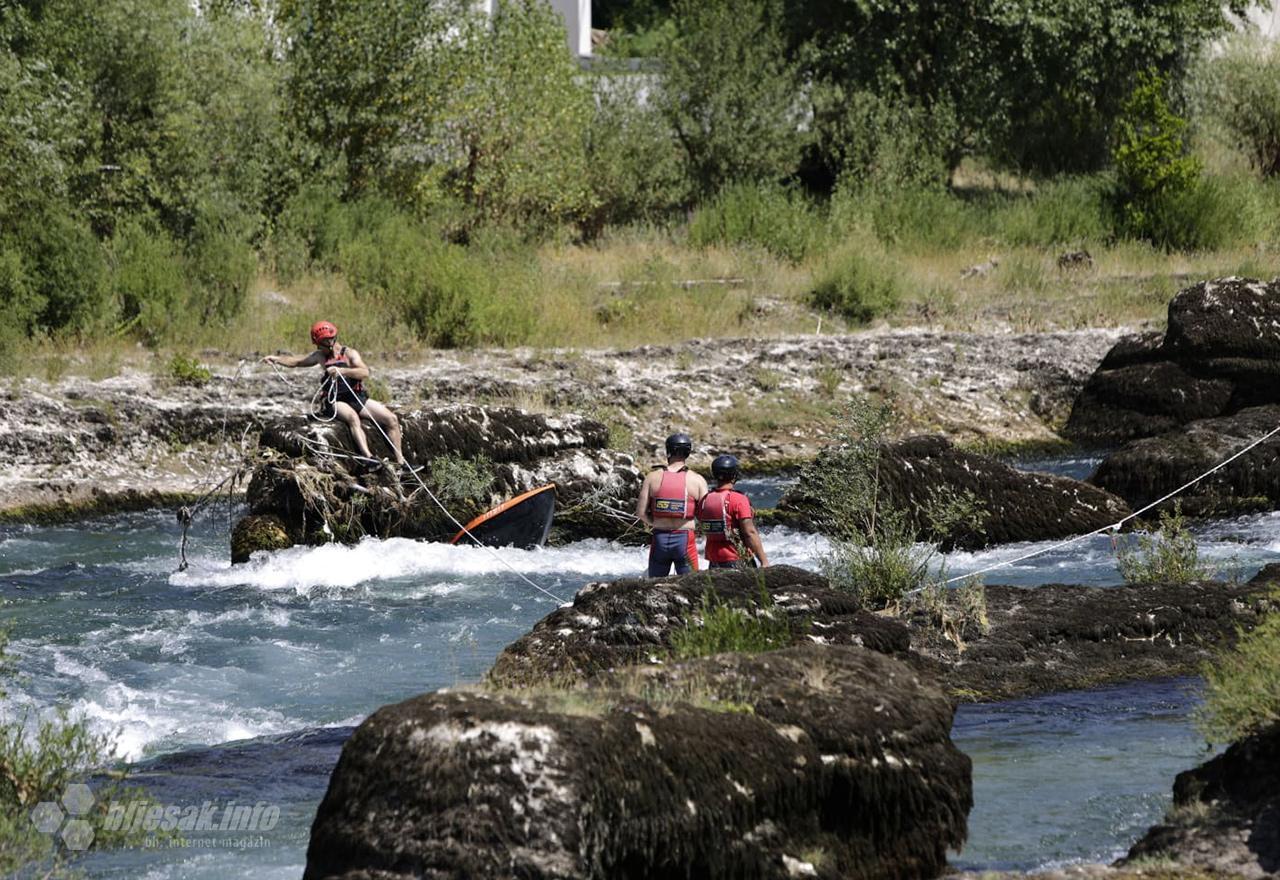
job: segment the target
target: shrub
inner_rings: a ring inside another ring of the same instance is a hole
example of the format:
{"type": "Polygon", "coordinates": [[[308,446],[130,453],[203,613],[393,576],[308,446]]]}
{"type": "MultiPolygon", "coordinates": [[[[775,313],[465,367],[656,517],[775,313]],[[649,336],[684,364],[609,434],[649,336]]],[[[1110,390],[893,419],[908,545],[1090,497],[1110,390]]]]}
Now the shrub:
{"type": "Polygon", "coordinates": [[[19,313],[28,315],[26,331],[79,331],[110,323],[112,319],[103,250],[86,223],[63,210],[51,209],[24,217],[10,230],[5,249],[17,253],[21,259],[7,259],[8,295],[17,300],[19,313]],[[18,271],[26,281],[18,281],[18,271]]]}
{"type": "Polygon", "coordinates": [[[1220,123],[1227,133],[1249,158],[1254,168],[1267,177],[1280,176],[1280,46],[1255,36],[1240,35],[1227,43],[1222,54],[1207,63],[1207,85],[1204,104],[1205,111],[1220,123]]]}
{"type": "Polygon", "coordinates": [[[981,215],[949,191],[931,187],[911,187],[899,189],[875,186],[863,187],[842,181],[832,205],[833,227],[842,230],[868,223],[876,236],[883,243],[912,247],[955,248],[987,234],[981,223],[981,215]]]}
{"type": "Polygon", "coordinates": [[[854,241],[845,244],[828,260],[816,275],[810,300],[816,307],[832,310],[853,321],[864,323],[891,312],[903,297],[899,266],[889,258],[882,248],[862,242],[854,241]]]}
{"type": "Polygon", "coordinates": [[[688,201],[689,186],[681,161],[681,151],[669,124],[659,111],[641,96],[650,79],[646,76],[607,75],[598,78],[595,85],[596,107],[587,135],[587,167],[592,204],[581,221],[585,237],[594,238],[607,226],[661,218],[688,201]]]}
{"type": "Polygon", "coordinates": [[[879,472],[883,443],[895,418],[891,407],[854,397],[833,434],[831,446],[800,474],[801,491],[816,490],[828,503],[818,515],[819,525],[832,536],[832,553],[822,561],[822,570],[834,587],[852,593],[871,608],[895,604],[905,596],[923,590],[933,579],[929,571],[938,556],[938,547],[922,540],[923,532],[939,536],[950,534],[961,522],[977,533],[983,532],[984,511],[972,493],[958,493],[945,488],[932,491],[918,514],[892,504],[879,472]]]}
{"type": "Polygon", "coordinates": [[[956,118],[949,102],[941,102],[928,109],[913,104],[903,97],[887,97],[877,92],[848,89],[841,84],[821,83],[813,87],[814,123],[817,130],[815,150],[829,175],[844,185],[875,186],[891,190],[939,188],[947,182],[951,168],[948,154],[957,134],[956,118]]]}
{"type": "Polygon", "coordinates": [[[446,504],[452,501],[466,501],[487,503],[490,489],[495,479],[492,461],[483,455],[470,458],[446,453],[431,459],[431,482],[439,498],[446,504]]]}
{"type": "Polygon", "coordinates": [[[1066,177],[1042,183],[1031,196],[1018,196],[992,210],[995,236],[1010,246],[1032,246],[1047,247],[1102,242],[1112,235],[1112,217],[1107,198],[1114,187],[1114,181],[1106,175],[1084,177],[1066,177]]]}
{"type": "Polygon", "coordinates": [[[786,647],[791,641],[791,628],[784,611],[776,608],[770,595],[762,586],[758,609],[738,607],[722,602],[712,589],[704,594],[699,611],[686,617],[683,627],[673,633],[671,639],[673,653],[680,660],[721,653],[732,652],[757,653],[786,647]]]}
{"type": "Polygon", "coordinates": [[[174,354],[168,363],[167,370],[168,376],[178,385],[201,387],[207,384],[212,378],[211,371],[194,358],[180,354],[174,354]]]}
{"type": "Polygon", "coordinates": [[[1127,583],[1185,584],[1207,579],[1213,576],[1214,568],[1200,564],[1197,544],[1182,515],[1180,504],[1175,503],[1174,508],[1161,510],[1157,530],[1138,535],[1136,550],[1130,542],[1119,543],[1116,552],[1117,562],[1121,575],[1127,583]]]}
{"type": "Polygon", "coordinates": [[[187,249],[187,264],[191,287],[189,316],[203,322],[217,321],[225,322],[241,312],[257,272],[257,255],[249,243],[251,220],[224,207],[204,211],[197,220],[187,249]]]}
{"type": "Polygon", "coordinates": [[[1181,199],[1193,190],[1200,175],[1201,167],[1197,159],[1189,155],[1185,138],[1186,121],[1171,111],[1164,96],[1165,81],[1154,69],[1140,75],[1136,86],[1123,106],[1112,155],[1117,171],[1116,203],[1123,231],[1136,237],[1152,239],[1159,231],[1154,225],[1157,206],[1181,199]]]}
{"type": "Polygon", "coordinates": [[[1146,234],[1151,243],[1166,250],[1205,251],[1258,241],[1267,235],[1268,213],[1274,219],[1275,205],[1268,210],[1258,203],[1257,184],[1220,177],[1202,177],[1187,189],[1163,193],[1148,201],[1146,212],[1146,234]]]}
{"type": "MultiPolygon", "coordinates": [[[[1280,615],[1272,611],[1252,632],[1241,633],[1234,649],[1222,651],[1201,670],[1205,683],[1204,703],[1196,713],[1197,724],[1213,742],[1234,742],[1280,721],[1280,615]]],[[[1280,603],[1280,595],[1273,595],[1272,603],[1280,603]]]]}
{"type": "Polygon", "coordinates": [[[691,244],[701,247],[719,244],[759,246],[779,257],[794,262],[801,261],[822,237],[824,222],[819,210],[803,194],[771,184],[744,184],[732,185],[696,211],[690,224],[689,239],[691,244]]]}
{"type": "Polygon", "coordinates": [[[116,233],[109,245],[111,268],[109,281],[120,319],[147,344],[156,345],[185,305],[187,290],[182,261],[176,243],[162,230],[135,220],[128,220],[117,226],[116,233]]]}

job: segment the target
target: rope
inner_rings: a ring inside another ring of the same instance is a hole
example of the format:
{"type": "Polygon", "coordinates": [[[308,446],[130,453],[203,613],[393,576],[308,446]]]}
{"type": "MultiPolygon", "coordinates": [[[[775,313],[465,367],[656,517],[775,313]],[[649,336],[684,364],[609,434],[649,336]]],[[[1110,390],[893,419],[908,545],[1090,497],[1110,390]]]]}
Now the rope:
{"type": "MultiPolygon", "coordinates": [[[[1216,472],[1280,432],[1280,424],[1265,434],[1259,437],[1224,460],[1170,492],[1114,523],[1094,530],[1021,555],[1012,559],[993,564],[964,575],[953,577],[942,581],[941,585],[945,586],[955,582],[961,581],[1040,556],[1104,533],[1111,532],[1114,546],[1115,535],[1126,522],[1137,518],[1146,512],[1172,498],[1216,472]]],[[[924,586],[905,592],[904,595],[913,595],[925,589],[924,586]]]]}
{"type": "MultiPolygon", "coordinates": [[[[453,515],[429,488],[416,470],[409,471],[427,495],[459,530],[465,534],[514,574],[530,586],[546,595],[561,605],[567,605],[566,601],[536,583],[504,559],[494,549],[483,544],[461,523],[453,515]]],[[[388,435],[377,420],[371,417],[370,420],[377,429],[389,447],[395,449],[388,435]]],[[[337,374],[349,391],[354,392],[343,373],[339,370],[337,374]]]]}
{"type": "MultiPolygon", "coordinates": [[[[190,566],[186,553],[189,537],[189,531],[199,510],[221,487],[231,481],[228,496],[228,535],[231,530],[231,509],[233,502],[234,488],[243,469],[243,461],[234,470],[202,495],[193,505],[180,507],[176,514],[176,518],[183,528],[180,545],[178,572],[184,571],[190,566]]],[[[229,390],[239,379],[247,360],[240,359],[233,377],[222,387],[221,398],[222,413],[219,448],[224,453],[228,446],[227,429],[229,410],[229,390]]]]}

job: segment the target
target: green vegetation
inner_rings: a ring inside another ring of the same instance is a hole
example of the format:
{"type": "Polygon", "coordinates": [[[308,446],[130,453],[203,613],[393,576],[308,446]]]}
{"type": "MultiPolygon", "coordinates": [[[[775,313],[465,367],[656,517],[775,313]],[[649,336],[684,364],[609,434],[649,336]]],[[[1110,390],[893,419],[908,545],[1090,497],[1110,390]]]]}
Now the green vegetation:
{"type": "MultiPolygon", "coordinates": [[[[51,718],[37,718],[25,712],[12,715],[0,708],[0,874],[17,877],[20,869],[39,864],[39,876],[65,876],[66,853],[60,847],[56,836],[39,832],[32,822],[31,812],[40,802],[60,800],[69,784],[90,770],[110,764],[112,742],[91,732],[85,721],[71,718],[63,711],[51,718]]],[[[0,632],[0,685],[15,674],[13,663],[6,651],[10,631],[4,627],[0,632]]],[[[100,814],[90,814],[90,821],[102,819],[100,814]]]]}
{"type": "MultiPolygon", "coordinates": [[[[820,516],[825,531],[832,536],[831,554],[822,561],[822,570],[835,587],[855,594],[867,607],[880,608],[893,605],[932,586],[939,590],[943,574],[933,575],[930,570],[939,557],[938,546],[923,539],[926,533],[940,536],[951,533],[959,523],[980,531],[985,514],[972,494],[940,489],[931,493],[919,519],[892,503],[879,471],[883,445],[895,417],[891,406],[854,397],[837,429],[830,449],[801,474],[801,485],[821,486],[821,496],[829,501],[820,516]]],[[[977,600],[965,597],[963,604],[977,606],[977,600]]]]}
{"type": "Polygon", "coordinates": [[[432,459],[430,467],[430,481],[442,502],[487,502],[490,490],[495,478],[492,462],[485,456],[470,458],[445,453],[432,459]]]}
{"type": "Polygon", "coordinates": [[[1280,241],[1275,51],[1236,40],[1217,58],[1203,50],[1231,27],[1215,0],[1178,0],[1140,11],[1122,0],[1046,7],[1019,0],[943,9],[915,0],[885,4],[655,0],[595,10],[615,39],[607,55],[645,54],[638,67],[608,57],[586,72],[568,55],[560,21],[542,0],[501,0],[491,20],[473,2],[349,4],[333,0],[191,3],[180,0],[20,0],[0,8],[0,145],[8,171],[0,185],[0,367],[52,377],[131,359],[137,342],[154,352],[193,351],[212,337],[232,351],[271,351],[299,339],[320,312],[363,349],[500,345],[628,345],[692,336],[812,332],[820,315],[833,332],[873,320],[973,327],[1003,320],[1020,330],[1157,320],[1178,279],[1262,268],[1255,255],[1280,241]],[[1055,269],[1058,255],[1088,245],[1097,267],[1071,276],[1055,269]],[[962,278],[964,269],[999,256],[999,270],[962,278]]]}
{"type": "Polygon", "coordinates": [[[1188,528],[1178,503],[1171,510],[1167,508],[1161,510],[1156,531],[1139,533],[1136,549],[1130,541],[1119,543],[1116,550],[1117,562],[1121,575],[1127,583],[1186,584],[1208,579],[1214,576],[1216,569],[1201,563],[1195,538],[1188,528]]]}
{"type": "Polygon", "coordinates": [[[705,593],[699,610],[687,616],[683,628],[676,630],[671,637],[673,654],[680,660],[714,654],[732,652],[755,653],[783,648],[791,643],[792,633],[790,624],[784,612],[776,608],[770,595],[762,586],[759,600],[755,607],[744,608],[725,603],[710,589],[705,593]]]}
{"type": "Polygon", "coordinates": [[[198,387],[204,386],[212,379],[212,372],[197,360],[192,357],[176,354],[169,361],[167,372],[168,376],[177,384],[198,387]]]}
{"type": "MultiPolygon", "coordinates": [[[[1234,649],[1223,651],[1202,669],[1205,685],[1204,703],[1197,712],[1197,724],[1213,742],[1234,742],[1280,721],[1280,615],[1273,611],[1251,632],[1241,633],[1234,649]]],[[[1272,604],[1280,603],[1280,595],[1273,595],[1272,604]]]]}

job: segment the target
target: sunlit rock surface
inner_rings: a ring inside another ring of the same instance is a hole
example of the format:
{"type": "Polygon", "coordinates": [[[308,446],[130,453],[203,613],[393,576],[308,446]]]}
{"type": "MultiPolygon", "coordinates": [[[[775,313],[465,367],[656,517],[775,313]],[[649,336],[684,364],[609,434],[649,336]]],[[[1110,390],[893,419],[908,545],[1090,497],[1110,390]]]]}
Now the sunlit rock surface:
{"type": "Polygon", "coordinates": [[[379,710],[359,727],[345,747],[313,826],[305,878],[635,878],[645,877],[756,878],[924,878],[942,874],[947,848],[963,844],[971,801],[970,761],[949,740],[953,706],[943,693],[901,662],[864,648],[806,645],[760,655],[727,654],[611,677],[572,691],[454,692],[425,695],[379,710]]]}

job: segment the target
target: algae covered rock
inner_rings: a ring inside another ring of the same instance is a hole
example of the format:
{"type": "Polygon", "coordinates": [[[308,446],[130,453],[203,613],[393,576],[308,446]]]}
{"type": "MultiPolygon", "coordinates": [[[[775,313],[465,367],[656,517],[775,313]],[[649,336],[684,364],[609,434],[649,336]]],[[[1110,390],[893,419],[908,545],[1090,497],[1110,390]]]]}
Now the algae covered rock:
{"type": "Polygon", "coordinates": [[[853,596],[832,589],[825,577],[792,566],[778,565],[752,571],[715,570],[662,579],[632,578],[588,584],[577,593],[571,606],[558,609],[537,623],[530,632],[502,650],[488,675],[494,685],[516,687],[538,683],[580,681],[613,669],[636,664],[659,664],[670,658],[672,637],[709,597],[753,615],[763,612],[781,614],[788,622],[792,641],[833,645],[859,645],[883,654],[903,654],[910,646],[905,626],[863,609],[853,596]]]}
{"type": "Polygon", "coordinates": [[[1130,850],[1126,859],[1171,859],[1177,864],[1250,880],[1280,875],[1280,723],[1234,744],[1223,753],[1196,768],[1178,774],[1173,787],[1173,807],[1164,822],[1150,829],[1130,850]]]}
{"type": "MultiPolygon", "coordinates": [[[[247,492],[250,516],[277,516],[295,542],[318,544],[334,540],[353,543],[366,536],[449,541],[466,522],[500,502],[548,483],[555,483],[559,518],[555,534],[562,539],[596,536],[610,537],[628,527],[621,513],[631,507],[641,474],[630,457],[607,448],[608,430],[596,420],[574,415],[555,417],[504,407],[455,406],[401,415],[406,459],[423,467],[415,478],[390,466],[360,467],[346,425],[295,419],[268,426],[261,436],[247,492]],[[468,471],[471,478],[457,481],[447,474],[468,471]]],[[[374,430],[366,429],[375,454],[391,455],[374,430]]]]}
{"type": "Polygon", "coordinates": [[[382,708],[360,726],[345,746],[312,828],[305,878],[544,878],[738,877],[921,878],[942,874],[947,849],[963,845],[972,798],[969,759],[950,742],[952,703],[901,661],[854,646],[826,647],[811,644],[758,655],[726,654],[655,669],[639,668],[572,691],[440,692],[382,708]]]}
{"type": "Polygon", "coordinates": [[[241,518],[232,529],[231,540],[232,563],[246,563],[253,552],[285,549],[294,543],[283,521],[277,515],[252,515],[241,518]]]}
{"type": "MultiPolygon", "coordinates": [[[[922,435],[882,445],[878,473],[886,506],[905,511],[920,534],[948,546],[970,549],[1007,542],[1053,540],[1087,532],[1114,523],[1131,512],[1124,500],[1102,488],[1068,477],[1022,471],[996,459],[956,448],[944,436],[922,435]],[[937,534],[922,512],[928,509],[932,497],[941,491],[971,495],[982,511],[982,520],[955,522],[945,534],[937,534]]],[[[784,521],[803,527],[822,529],[831,479],[827,477],[836,465],[823,463],[833,456],[826,450],[801,480],[784,495],[777,508],[784,521]]]]}

